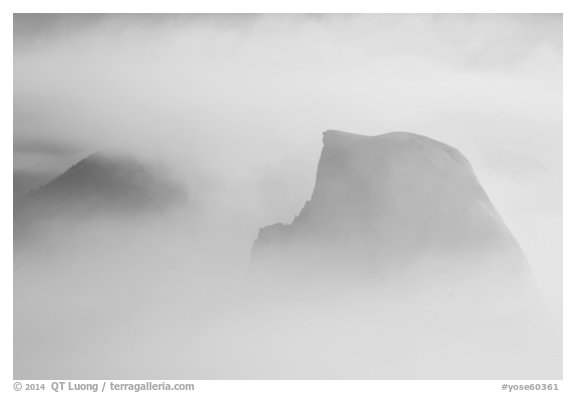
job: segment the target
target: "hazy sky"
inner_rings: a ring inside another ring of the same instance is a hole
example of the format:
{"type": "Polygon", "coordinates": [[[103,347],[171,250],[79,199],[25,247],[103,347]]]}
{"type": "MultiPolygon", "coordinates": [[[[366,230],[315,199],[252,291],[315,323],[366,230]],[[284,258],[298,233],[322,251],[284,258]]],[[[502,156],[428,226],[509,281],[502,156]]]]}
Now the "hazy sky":
{"type": "Polygon", "coordinates": [[[30,173],[39,172],[57,174],[92,151],[108,148],[124,148],[161,158],[190,182],[198,173],[237,193],[234,202],[258,208],[262,224],[290,220],[310,195],[321,146],[321,132],[331,128],[372,135],[397,130],[417,132],[455,146],[469,158],[489,195],[528,255],[540,285],[549,300],[558,303],[561,296],[562,163],[562,15],[391,15],[15,15],[14,20],[14,169],[30,173]]]}

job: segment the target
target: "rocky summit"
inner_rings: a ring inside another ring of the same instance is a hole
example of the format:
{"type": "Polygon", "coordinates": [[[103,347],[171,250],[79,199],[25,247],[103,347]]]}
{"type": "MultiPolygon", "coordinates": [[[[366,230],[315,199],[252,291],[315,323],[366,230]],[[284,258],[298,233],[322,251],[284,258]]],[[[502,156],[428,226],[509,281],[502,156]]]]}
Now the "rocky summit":
{"type": "Polygon", "coordinates": [[[323,133],[323,147],[318,166],[315,186],[311,197],[291,224],[275,224],[261,229],[253,247],[252,264],[255,271],[273,270],[308,275],[313,273],[382,276],[411,271],[424,277],[446,277],[466,275],[486,278],[490,285],[508,285],[509,281],[525,281],[530,275],[523,253],[478,180],[470,163],[463,154],[451,146],[421,135],[405,132],[392,132],[375,136],[366,136],[331,130],[323,133]]]}

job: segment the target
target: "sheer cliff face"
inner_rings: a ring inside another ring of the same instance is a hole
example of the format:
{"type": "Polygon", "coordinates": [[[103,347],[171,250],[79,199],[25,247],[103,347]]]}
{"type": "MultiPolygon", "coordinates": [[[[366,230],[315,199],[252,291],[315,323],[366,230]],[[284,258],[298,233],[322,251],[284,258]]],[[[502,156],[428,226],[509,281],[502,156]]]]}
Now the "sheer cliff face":
{"type": "Polygon", "coordinates": [[[324,145],[318,166],[316,184],[311,198],[291,225],[276,224],[261,229],[253,249],[253,260],[256,269],[277,264],[280,268],[293,267],[305,270],[311,266],[332,269],[344,268],[348,271],[376,273],[398,268],[408,268],[420,263],[429,269],[440,272],[449,263],[450,269],[473,268],[504,276],[527,273],[522,253],[477,179],[469,162],[457,149],[426,137],[406,132],[394,132],[376,136],[364,136],[337,131],[325,131],[323,139],[324,145]],[[432,267],[430,259],[442,259],[442,263],[432,267]]]}

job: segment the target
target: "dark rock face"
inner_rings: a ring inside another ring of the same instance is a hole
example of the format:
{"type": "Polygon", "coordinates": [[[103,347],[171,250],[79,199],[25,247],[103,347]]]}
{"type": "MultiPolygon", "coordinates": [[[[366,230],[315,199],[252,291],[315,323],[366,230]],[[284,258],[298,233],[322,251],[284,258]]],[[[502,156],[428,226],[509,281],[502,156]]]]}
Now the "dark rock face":
{"type": "Polygon", "coordinates": [[[160,175],[134,158],[105,153],[96,153],[82,160],[45,185],[14,200],[14,222],[15,238],[25,234],[33,227],[61,221],[68,222],[81,222],[92,218],[109,217],[121,219],[123,217],[135,218],[139,216],[157,213],[173,207],[185,204],[187,200],[187,194],[185,188],[174,182],[165,179],[160,175]]]}
{"type": "Polygon", "coordinates": [[[408,268],[419,264],[438,273],[451,270],[470,269],[497,277],[511,277],[528,274],[522,251],[508,230],[477,179],[468,160],[456,149],[424,136],[403,132],[394,132],[376,136],[364,136],[338,131],[325,131],[323,139],[324,144],[318,167],[315,187],[311,197],[300,213],[290,225],[276,224],[261,229],[253,249],[253,265],[255,270],[271,268],[306,271],[332,271],[340,269],[348,273],[373,274],[385,274],[391,270],[408,268]]]}

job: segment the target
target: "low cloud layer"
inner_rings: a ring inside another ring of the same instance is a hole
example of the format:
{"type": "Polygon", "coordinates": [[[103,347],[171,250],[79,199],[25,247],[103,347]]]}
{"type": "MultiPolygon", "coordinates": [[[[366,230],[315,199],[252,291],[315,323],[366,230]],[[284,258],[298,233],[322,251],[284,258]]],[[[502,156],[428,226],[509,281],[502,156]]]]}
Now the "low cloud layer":
{"type": "MultiPolygon", "coordinates": [[[[395,130],[422,134],[456,147],[469,159],[483,187],[526,253],[538,287],[558,323],[561,313],[562,275],[562,16],[552,14],[414,15],[26,15],[14,16],[14,170],[20,193],[40,185],[94,151],[121,150],[161,163],[209,204],[203,213],[218,212],[209,247],[212,252],[223,245],[218,243],[223,228],[230,232],[222,236],[232,245],[223,259],[233,266],[230,274],[242,276],[257,228],[277,222],[290,222],[311,194],[325,129],[338,129],[371,136],[395,130]]],[[[189,234],[197,216],[182,216],[168,226],[176,247],[171,251],[173,260],[183,259],[178,250],[190,251],[189,234]]],[[[23,280],[19,292],[24,300],[35,280],[23,280]]],[[[156,228],[146,235],[163,243],[165,230],[156,228]]],[[[162,260],[166,244],[149,246],[162,260]]],[[[181,280],[173,269],[165,273],[165,280],[181,280]]],[[[69,275],[73,278],[86,276],[80,265],[69,275]]],[[[112,283],[112,294],[126,294],[122,286],[112,283]]],[[[84,251],[72,249],[64,251],[73,260],[84,251]]],[[[88,233],[77,244],[89,246],[93,239],[88,233]]],[[[68,298],[68,292],[54,294],[54,303],[68,298]]],[[[21,320],[36,319],[34,308],[21,320]]],[[[197,251],[199,260],[206,260],[207,250],[197,251]]],[[[193,264],[186,267],[192,276],[197,273],[193,264]]],[[[181,343],[167,341],[174,349],[181,343]]],[[[215,278],[223,273],[210,271],[215,278]]],[[[138,287],[134,293],[147,292],[138,287]]]]}
{"type": "Polygon", "coordinates": [[[243,205],[255,200],[263,215],[261,222],[289,221],[311,192],[321,141],[320,133],[326,129],[340,129],[370,135],[396,130],[415,131],[458,147],[470,159],[491,197],[529,254],[553,260],[540,263],[560,273],[562,133],[562,15],[86,15],[19,15],[14,17],[14,111],[15,169],[34,177],[34,170],[56,174],[91,152],[111,147],[138,150],[171,162],[174,168],[193,183],[196,174],[203,174],[224,186],[234,188],[243,205]],[[45,141],[75,148],[74,152],[48,148],[51,154],[33,154],[22,146],[39,146],[45,141]],[[547,228],[543,233],[533,228],[547,228]]]}

